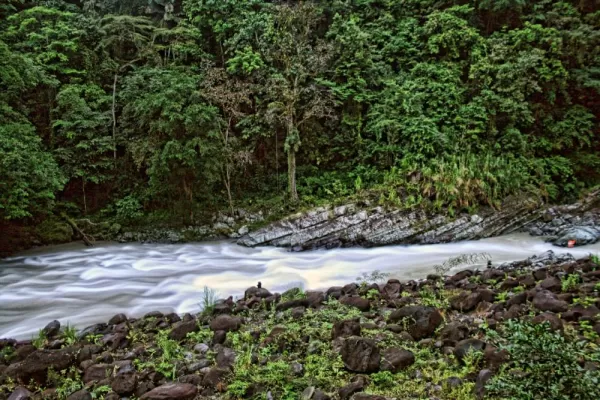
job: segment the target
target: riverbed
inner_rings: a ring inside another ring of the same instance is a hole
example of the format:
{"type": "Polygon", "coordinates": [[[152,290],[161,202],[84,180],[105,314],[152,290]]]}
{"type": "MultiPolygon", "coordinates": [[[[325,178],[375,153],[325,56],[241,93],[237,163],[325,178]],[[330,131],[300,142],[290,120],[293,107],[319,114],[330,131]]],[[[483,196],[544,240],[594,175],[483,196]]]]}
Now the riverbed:
{"type": "Polygon", "coordinates": [[[105,321],[117,313],[124,313],[133,318],[154,310],[182,313],[199,311],[204,286],[217,291],[221,297],[242,296],[245,289],[259,281],[272,292],[280,292],[295,286],[302,286],[305,290],[322,289],[355,281],[362,273],[377,270],[403,280],[423,278],[434,270],[434,265],[439,264],[451,257],[466,253],[483,252],[490,254],[494,264],[522,259],[551,249],[557,253],[571,252],[576,258],[600,251],[600,244],[569,249],[555,247],[527,234],[514,234],[483,240],[433,245],[391,246],[367,249],[361,248],[338,249],[295,253],[278,247],[246,248],[229,241],[188,244],[124,244],[104,243],[92,248],[85,248],[78,245],[59,246],[39,249],[0,261],[0,337],[29,338],[51,320],[57,319],[64,325],[69,324],[78,328],[105,321]]]}

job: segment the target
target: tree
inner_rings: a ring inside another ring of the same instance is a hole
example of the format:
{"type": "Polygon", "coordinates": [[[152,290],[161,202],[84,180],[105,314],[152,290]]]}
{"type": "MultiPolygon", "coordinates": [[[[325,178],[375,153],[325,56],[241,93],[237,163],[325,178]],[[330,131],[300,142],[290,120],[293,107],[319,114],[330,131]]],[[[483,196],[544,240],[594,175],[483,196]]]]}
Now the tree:
{"type": "Polygon", "coordinates": [[[111,120],[110,111],[111,99],[100,86],[92,84],[73,84],[63,86],[57,97],[57,106],[54,111],[56,115],[53,126],[59,142],[55,151],[57,158],[61,163],[63,171],[68,178],[81,180],[84,213],[87,213],[86,183],[90,182],[97,184],[104,182],[110,175],[113,165],[110,159],[110,153],[113,147],[113,143],[109,132],[111,120]]]}
{"type": "Polygon", "coordinates": [[[267,56],[274,70],[268,80],[266,89],[268,94],[268,117],[270,121],[284,129],[286,134],[285,149],[288,155],[288,188],[290,199],[294,202],[298,200],[296,180],[296,155],[301,145],[300,132],[308,123],[320,118],[333,118],[333,97],[329,88],[318,84],[317,79],[322,77],[327,69],[329,60],[329,46],[321,40],[315,40],[312,36],[320,20],[319,9],[312,3],[301,3],[297,5],[282,4],[278,6],[274,21],[275,26],[267,56]]]}
{"type": "Polygon", "coordinates": [[[142,68],[126,78],[121,96],[125,105],[122,120],[128,143],[128,149],[136,165],[140,168],[144,168],[148,175],[152,196],[158,200],[167,201],[170,207],[178,203],[183,204],[188,213],[187,221],[193,221],[195,199],[211,200],[212,184],[218,180],[223,151],[220,141],[219,120],[218,109],[202,101],[199,90],[200,78],[196,75],[189,74],[187,70],[174,68],[168,70],[156,68],[142,68]]]}
{"type": "Polygon", "coordinates": [[[137,17],[125,15],[107,15],[100,20],[102,38],[99,44],[99,48],[103,49],[111,58],[112,62],[110,68],[113,72],[112,97],[112,106],[111,110],[112,120],[113,152],[115,161],[117,157],[117,140],[116,136],[117,124],[117,87],[119,76],[123,73],[125,69],[142,60],[147,54],[154,30],[155,29],[150,20],[144,17],[137,17]]]}
{"type": "Polygon", "coordinates": [[[45,212],[51,209],[55,193],[63,188],[65,180],[51,154],[44,150],[40,139],[36,134],[34,127],[28,122],[14,113],[5,105],[0,104],[0,133],[0,184],[0,214],[6,219],[15,219],[29,217],[38,212],[45,212]]]}
{"type": "Polygon", "coordinates": [[[242,166],[250,162],[250,155],[241,148],[238,138],[234,134],[234,128],[237,122],[246,116],[247,110],[251,110],[252,104],[251,97],[253,89],[251,85],[227,74],[223,68],[213,68],[207,71],[206,76],[202,84],[202,95],[212,104],[219,107],[224,118],[219,120],[219,127],[224,155],[224,162],[222,166],[223,181],[226,188],[230,211],[233,215],[232,180],[232,174],[236,166],[242,166]]]}

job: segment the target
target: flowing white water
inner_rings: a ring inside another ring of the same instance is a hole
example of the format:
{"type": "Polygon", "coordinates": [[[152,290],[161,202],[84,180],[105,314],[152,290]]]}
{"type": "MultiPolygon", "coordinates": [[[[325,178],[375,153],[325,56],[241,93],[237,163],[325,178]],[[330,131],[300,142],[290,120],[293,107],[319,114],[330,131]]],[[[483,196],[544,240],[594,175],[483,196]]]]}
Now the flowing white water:
{"type": "Polygon", "coordinates": [[[52,319],[81,328],[94,323],[105,322],[116,313],[124,313],[131,317],[139,316],[154,310],[182,313],[198,311],[204,285],[216,290],[222,297],[243,295],[244,290],[260,281],[272,292],[279,292],[295,286],[301,286],[305,289],[322,289],[351,282],[364,272],[379,270],[403,280],[424,277],[433,271],[433,266],[459,254],[477,252],[488,252],[496,263],[518,260],[553,249],[556,253],[570,252],[577,257],[600,251],[600,244],[573,249],[558,248],[525,234],[516,234],[496,238],[447,244],[414,246],[392,246],[368,249],[356,248],[294,253],[278,248],[244,248],[228,241],[179,245],[145,244],[102,244],[90,249],[72,245],[41,249],[0,261],[0,337],[29,338],[52,319]]]}

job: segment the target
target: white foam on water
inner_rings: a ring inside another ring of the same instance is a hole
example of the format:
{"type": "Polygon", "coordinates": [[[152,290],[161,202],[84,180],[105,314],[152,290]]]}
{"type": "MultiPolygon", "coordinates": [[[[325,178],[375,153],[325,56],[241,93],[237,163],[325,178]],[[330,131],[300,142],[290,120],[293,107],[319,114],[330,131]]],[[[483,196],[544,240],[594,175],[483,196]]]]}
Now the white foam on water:
{"type": "Polygon", "coordinates": [[[352,282],[363,273],[375,270],[388,273],[393,277],[405,280],[424,277],[434,271],[433,266],[457,255],[475,252],[485,252],[491,255],[494,263],[519,260],[551,249],[557,253],[569,252],[578,257],[600,251],[600,244],[572,249],[558,248],[525,234],[516,234],[484,240],[434,245],[410,246],[391,246],[367,249],[359,248],[324,250],[299,253],[293,253],[281,248],[245,248],[228,241],[178,245],[154,244],[102,244],[93,248],[78,248],[63,246],[36,250],[28,254],[9,258],[0,262],[0,337],[29,338],[52,319],[81,328],[94,323],[105,322],[116,313],[125,313],[134,318],[154,310],[183,313],[199,311],[204,286],[217,291],[220,297],[241,297],[246,289],[259,281],[272,292],[281,292],[296,286],[302,286],[304,290],[323,289],[352,282]]]}

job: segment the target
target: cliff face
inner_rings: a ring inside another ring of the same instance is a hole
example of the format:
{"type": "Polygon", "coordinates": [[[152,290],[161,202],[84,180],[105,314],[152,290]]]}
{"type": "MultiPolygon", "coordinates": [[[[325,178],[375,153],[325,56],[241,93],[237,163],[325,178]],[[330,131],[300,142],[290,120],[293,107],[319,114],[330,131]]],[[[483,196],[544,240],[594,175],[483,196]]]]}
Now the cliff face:
{"type": "Polygon", "coordinates": [[[538,201],[529,200],[514,201],[499,210],[486,209],[474,215],[463,214],[453,217],[421,211],[388,210],[382,207],[359,206],[352,204],[335,207],[321,207],[308,212],[294,215],[246,235],[237,242],[245,246],[254,246],[267,245],[291,248],[295,250],[358,246],[368,247],[395,244],[429,244],[490,237],[512,232],[540,218],[543,211],[538,201]]]}
{"type": "Polygon", "coordinates": [[[421,210],[409,211],[389,209],[351,204],[335,207],[321,207],[283,219],[258,230],[247,234],[238,240],[238,244],[246,246],[268,246],[288,247],[296,251],[321,248],[361,246],[367,247],[398,244],[429,244],[478,239],[496,236],[520,230],[527,230],[533,235],[546,236],[558,245],[565,245],[572,232],[580,232],[579,225],[584,224],[586,233],[593,232],[598,234],[591,240],[578,240],[577,244],[592,243],[600,239],[600,230],[596,228],[599,218],[592,218],[596,213],[588,211],[597,205],[599,192],[595,191],[577,203],[565,206],[551,207],[544,206],[540,201],[532,199],[514,199],[505,202],[500,211],[488,208],[472,215],[462,214],[452,217],[442,214],[435,214],[421,210]],[[550,226],[554,229],[541,229],[550,226]]]}

